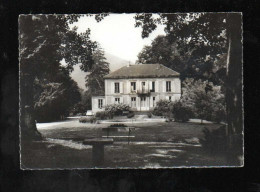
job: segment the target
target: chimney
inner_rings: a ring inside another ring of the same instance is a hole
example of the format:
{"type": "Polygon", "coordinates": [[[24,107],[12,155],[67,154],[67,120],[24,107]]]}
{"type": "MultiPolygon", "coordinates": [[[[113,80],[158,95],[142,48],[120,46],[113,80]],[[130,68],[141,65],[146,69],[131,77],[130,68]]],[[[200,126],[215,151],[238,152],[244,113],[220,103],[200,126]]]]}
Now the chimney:
{"type": "Polygon", "coordinates": [[[127,65],[127,67],[130,67],[130,60],[127,65]]]}

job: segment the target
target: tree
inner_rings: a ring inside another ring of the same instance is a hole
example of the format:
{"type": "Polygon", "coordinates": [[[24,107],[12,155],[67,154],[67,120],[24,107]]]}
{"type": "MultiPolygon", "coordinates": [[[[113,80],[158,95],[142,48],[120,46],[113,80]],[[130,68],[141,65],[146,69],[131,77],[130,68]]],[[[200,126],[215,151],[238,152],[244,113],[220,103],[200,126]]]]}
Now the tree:
{"type": "Polygon", "coordinates": [[[62,68],[59,74],[57,74],[57,78],[55,82],[50,82],[46,79],[43,80],[35,79],[34,86],[34,109],[35,119],[39,122],[43,122],[56,120],[63,119],[65,115],[68,115],[70,108],[81,100],[80,95],[79,89],[77,83],[67,74],[62,73],[62,68]]]}
{"type": "Polygon", "coordinates": [[[99,47],[94,51],[93,55],[93,59],[94,63],[91,70],[88,72],[90,72],[86,77],[86,87],[88,88],[88,92],[95,95],[103,95],[105,91],[104,80],[104,78],[103,77],[109,73],[109,64],[110,63],[106,62],[106,59],[104,55],[104,51],[99,47]]]}
{"type": "Polygon", "coordinates": [[[106,62],[106,59],[104,55],[104,51],[99,47],[94,51],[93,56],[94,64],[90,72],[86,77],[86,86],[92,94],[104,94],[104,79],[103,77],[109,73],[109,64],[110,63],[106,62]]]}
{"type": "Polygon", "coordinates": [[[76,15],[23,15],[19,17],[19,37],[20,81],[20,105],[21,123],[20,121],[22,137],[33,138],[40,138],[40,135],[36,128],[34,113],[33,102],[34,92],[33,83],[36,78],[41,79],[46,79],[50,82],[55,82],[58,73],[60,69],[60,62],[63,58],[68,64],[66,68],[68,72],[72,70],[71,66],[78,63],[82,63],[86,69],[91,67],[93,63],[92,58],[91,60],[92,51],[95,47],[95,42],[90,41],[89,35],[89,31],[78,35],[75,28],[71,30],[69,24],[77,21],[80,16],[76,15]]]}
{"type": "MultiPolygon", "coordinates": [[[[226,95],[227,122],[228,122],[227,130],[229,137],[229,147],[231,152],[235,148],[241,150],[233,156],[238,157],[238,154],[242,154],[242,131],[243,127],[242,114],[242,37],[242,17],[240,13],[194,13],[188,14],[160,14],[160,18],[153,18],[152,14],[136,14],[136,27],[142,27],[142,38],[148,37],[151,32],[156,29],[156,26],[161,23],[166,25],[165,29],[167,36],[169,36],[172,41],[177,40],[181,43],[187,43],[191,48],[195,47],[199,48],[193,54],[198,56],[197,61],[205,61],[206,57],[209,57],[213,61],[222,54],[226,54],[227,58],[226,63],[226,73],[224,73],[224,77],[225,81],[224,84],[226,95]],[[234,113],[231,111],[237,111],[234,113]],[[231,139],[233,138],[239,138],[237,139],[231,139]]],[[[212,68],[212,63],[205,65],[206,68],[210,69],[209,73],[204,74],[210,77],[212,68]]],[[[200,69],[204,68],[204,65],[197,67],[200,69]]]]}
{"type": "Polygon", "coordinates": [[[195,65],[191,62],[192,51],[193,53],[194,49],[190,50],[189,51],[187,45],[186,48],[176,42],[170,42],[167,36],[158,35],[153,41],[152,40],[151,46],[145,46],[142,50],[138,55],[138,58],[137,63],[142,63],[146,64],[159,63],[164,65],[178,72],[180,72],[181,76],[180,74],[181,79],[185,79],[187,77],[199,78],[200,77],[196,72],[195,68],[194,70],[195,65]]]}
{"type": "MultiPolygon", "coordinates": [[[[182,94],[183,92],[181,100],[183,104],[192,109],[193,109],[193,112],[196,116],[197,117],[201,119],[201,122],[203,122],[203,119],[208,120],[213,120],[218,119],[214,117],[221,112],[224,116],[225,112],[225,108],[224,95],[221,90],[221,86],[215,86],[212,82],[199,80],[195,80],[191,78],[187,78],[183,83],[182,94]]],[[[225,121],[225,118],[222,117],[223,118],[219,120],[225,121]]]]}
{"type": "MultiPolygon", "coordinates": [[[[152,14],[136,14],[136,27],[143,27],[142,36],[143,38],[147,37],[155,29],[157,24],[164,24],[165,26],[166,37],[159,36],[153,42],[151,47],[147,47],[141,52],[148,53],[152,57],[154,62],[159,62],[181,73],[181,78],[184,79],[190,77],[200,79],[209,79],[215,83],[220,84],[219,80],[223,77],[216,78],[215,72],[212,72],[215,62],[221,57],[224,52],[225,54],[227,49],[226,36],[226,32],[225,25],[226,27],[225,14],[216,14],[196,13],[188,14],[160,14],[160,18],[153,18],[152,14]]],[[[140,53],[138,62],[145,60],[140,58],[146,54],[140,53]]]]}
{"type": "Polygon", "coordinates": [[[242,39],[241,41],[242,35],[242,15],[237,13],[230,13],[227,17],[227,35],[228,41],[227,64],[227,69],[226,90],[227,116],[228,129],[229,141],[229,149],[232,153],[230,154],[229,161],[238,161],[237,157],[243,154],[243,125],[242,102],[242,39]]]}

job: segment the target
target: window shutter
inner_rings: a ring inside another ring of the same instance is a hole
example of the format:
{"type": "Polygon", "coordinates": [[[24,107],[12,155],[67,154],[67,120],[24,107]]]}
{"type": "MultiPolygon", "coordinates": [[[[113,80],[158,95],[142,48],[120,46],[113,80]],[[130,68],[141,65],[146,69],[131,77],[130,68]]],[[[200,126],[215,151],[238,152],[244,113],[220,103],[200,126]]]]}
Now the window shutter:
{"type": "Polygon", "coordinates": [[[177,83],[175,84],[177,84],[177,88],[176,92],[181,93],[181,83],[180,79],[177,79],[177,83]]]}
{"type": "Polygon", "coordinates": [[[111,94],[115,93],[115,86],[114,82],[109,83],[111,84],[111,94]]]}
{"type": "Polygon", "coordinates": [[[125,86],[126,84],[126,94],[130,93],[131,89],[131,82],[127,81],[126,82],[125,86]]]}
{"type": "Polygon", "coordinates": [[[94,108],[97,109],[98,107],[98,99],[95,98],[94,101],[94,108]]]}
{"type": "Polygon", "coordinates": [[[130,106],[131,106],[131,97],[130,96],[126,96],[126,100],[127,100],[126,104],[130,106]]]}
{"type": "Polygon", "coordinates": [[[159,84],[158,86],[158,81],[155,81],[155,92],[158,92],[158,88],[159,84]]]}
{"type": "Polygon", "coordinates": [[[174,79],[172,82],[171,80],[171,92],[176,92],[175,88],[176,88],[174,79]]]}
{"type": "Polygon", "coordinates": [[[120,82],[120,88],[119,86],[120,90],[120,93],[123,93],[123,82],[120,82]]]}
{"type": "Polygon", "coordinates": [[[162,85],[163,91],[164,92],[166,92],[166,81],[162,81],[163,87],[162,85]]]}

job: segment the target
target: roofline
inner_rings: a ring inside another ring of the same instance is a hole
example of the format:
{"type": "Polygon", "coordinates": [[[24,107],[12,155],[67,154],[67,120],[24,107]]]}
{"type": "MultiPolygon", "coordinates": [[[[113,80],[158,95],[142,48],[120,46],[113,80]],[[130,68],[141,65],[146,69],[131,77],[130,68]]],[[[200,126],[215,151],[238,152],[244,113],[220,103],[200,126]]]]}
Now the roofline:
{"type": "MultiPolygon", "coordinates": [[[[174,75],[163,76],[165,75],[160,76],[154,75],[147,75],[135,77],[131,76],[122,76],[106,77],[108,76],[114,73],[115,73],[121,69],[126,67],[128,66],[124,66],[108,74],[103,77],[105,79],[123,79],[138,78],[162,78],[175,77],[179,77],[180,75],[181,74],[177,72],[170,68],[165,66],[162,64],[157,63],[154,65],[158,65],[168,69],[169,70],[175,72],[173,73],[178,73],[174,75]]],[[[141,64],[144,65],[151,65],[149,64],[141,64]]],[[[133,64],[132,66],[134,66],[133,64]]]]}
{"type": "Polygon", "coordinates": [[[90,97],[93,97],[91,98],[98,97],[101,98],[99,97],[105,98],[105,95],[94,95],[90,97]]]}
{"type": "Polygon", "coordinates": [[[148,76],[137,76],[139,77],[131,76],[122,76],[114,77],[116,76],[112,77],[104,77],[104,79],[129,79],[138,78],[142,79],[147,78],[169,78],[176,77],[180,77],[179,73],[178,75],[161,76],[150,76],[152,75],[148,76]]]}

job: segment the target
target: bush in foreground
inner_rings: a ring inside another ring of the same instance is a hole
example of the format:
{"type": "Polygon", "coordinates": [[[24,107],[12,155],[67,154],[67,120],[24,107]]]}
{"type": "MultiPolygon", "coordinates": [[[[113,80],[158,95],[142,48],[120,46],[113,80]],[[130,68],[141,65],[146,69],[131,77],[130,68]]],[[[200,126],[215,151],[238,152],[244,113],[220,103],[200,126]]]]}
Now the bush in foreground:
{"type": "Polygon", "coordinates": [[[95,115],[96,118],[100,120],[111,119],[113,119],[113,114],[108,112],[109,111],[99,111],[101,112],[97,112],[95,115]]]}
{"type": "Polygon", "coordinates": [[[109,126],[110,128],[117,127],[128,127],[124,124],[120,123],[116,124],[113,124],[109,126]]]}
{"type": "Polygon", "coordinates": [[[118,104],[114,104],[108,105],[105,107],[105,111],[109,113],[113,113],[111,114],[116,115],[120,116],[123,115],[123,111],[129,111],[130,107],[129,106],[125,104],[120,103],[118,104]]]}
{"type": "Polygon", "coordinates": [[[165,114],[166,114],[170,111],[169,104],[172,102],[168,100],[161,100],[157,102],[155,107],[152,113],[157,116],[165,116],[165,114]]]}
{"type": "Polygon", "coordinates": [[[97,117],[81,117],[79,120],[80,123],[95,123],[97,119],[95,118],[97,117]]]}
{"type": "Polygon", "coordinates": [[[181,122],[185,122],[189,121],[189,120],[192,116],[193,115],[192,110],[190,107],[184,105],[181,101],[178,101],[170,104],[170,109],[172,113],[175,120],[176,121],[181,122]]]}
{"type": "Polygon", "coordinates": [[[127,118],[131,118],[135,116],[134,112],[130,112],[127,116],[127,118]]]}

